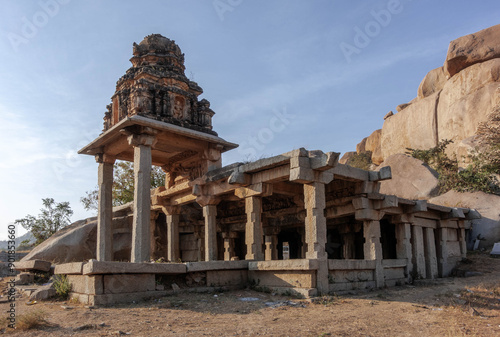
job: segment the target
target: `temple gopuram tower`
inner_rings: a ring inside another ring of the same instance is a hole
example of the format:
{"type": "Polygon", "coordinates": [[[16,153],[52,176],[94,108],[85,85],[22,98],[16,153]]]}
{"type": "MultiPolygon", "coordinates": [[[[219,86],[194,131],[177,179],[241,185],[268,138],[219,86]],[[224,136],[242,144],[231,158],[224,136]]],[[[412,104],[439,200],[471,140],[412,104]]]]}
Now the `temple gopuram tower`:
{"type": "MultiPolygon", "coordinates": [[[[185,77],[184,55],[174,41],[157,34],[146,36],[141,43],[133,45],[132,67],[118,80],[115,93],[112,97],[104,117],[104,128],[100,136],[78,152],[82,154],[94,155],[98,164],[98,184],[99,188],[98,207],[97,260],[102,261],[113,261],[112,197],[113,165],[116,160],[132,161],[134,165],[134,176],[135,182],[131,262],[140,262],[149,261],[151,252],[151,207],[161,208],[166,215],[170,231],[175,231],[175,221],[179,216],[178,206],[163,197],[173,191],[180,193],[185,191],[186,197],[191,197],[191,182],[210,171],[221,167],[221,153],[237,147],[237,145],[223,140],[212,129],[212,118],[214,113],[210,108],[210,103],[206,99],[198,100],[198,96],[203,92],[199,85],[185,77]],[[165,187],[156,190],[152,201],[150,183],[151,165],[160,166],[166,174],[165,187]]],[[[209,206],[210,200],[204,202],[209,206]]]]}

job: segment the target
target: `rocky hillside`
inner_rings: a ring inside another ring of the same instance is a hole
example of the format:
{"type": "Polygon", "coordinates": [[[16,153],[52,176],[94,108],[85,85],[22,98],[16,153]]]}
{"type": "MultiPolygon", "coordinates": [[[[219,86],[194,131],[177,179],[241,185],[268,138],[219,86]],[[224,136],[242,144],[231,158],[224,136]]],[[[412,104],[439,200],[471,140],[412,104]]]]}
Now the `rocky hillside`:
{"type": "MultiPolygon", "coordinates": [[[[446,149],[448,156],[456,155],[459,161],[466,157],[478,144],[478,130],[481,124],[487,123],[493,112],[500,108],[500,24],[472,34],[461,37],[451,42],[443,66],[432,70],[425,76],[418,87],[416,98],[409,102],[398,106],[395,115],[392,111],[385,115],[382,129],[376,130],[357,145],[356,152],[347,152],[339,162],[345,163],[356,154],[371,154],[371,160],[375,167],[391,166],[393,173],[393,179],[383,183],[381,192],[408,198],[425,199],[448,206],[459,206],[475,208],[483,214],[484,219],[476,223],[471,234],[471,240],[478,237],[484,237],[483,246],[488,246],[500,240],[500,197],[480,192],[466,194],[453,192],[439,197],[437,173],[417,160],[403,155],[408,148],[425,150],[435,147],[442,139],[454,140],[446,149]]],[[[463,160],[462,167],[467,163],[463,160]]]]}

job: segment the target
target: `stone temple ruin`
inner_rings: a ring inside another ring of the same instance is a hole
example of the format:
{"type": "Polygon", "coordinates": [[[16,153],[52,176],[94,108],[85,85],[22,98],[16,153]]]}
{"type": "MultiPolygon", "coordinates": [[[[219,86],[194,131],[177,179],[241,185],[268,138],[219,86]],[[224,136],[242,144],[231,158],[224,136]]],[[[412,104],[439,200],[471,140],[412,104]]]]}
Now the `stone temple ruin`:
{"type": "Polygon", "coordinates": [[[340,291],[391,286],[407,283],[417,278],[428,279],[448,276],[455,264],[466,255],[465,236],[471,221],[480,215],[474,210],[439,206],[379,193],[379,182],[391,178],[390,168],[369,172],[338,163],[338,153],[300,149],[246,164],[238,163],[222,167],[221,154],[238,146],[221,138],[212,129],[213,112],[207,99],[197,100],[203,89],[184,75],[184,56],[175,42],[156,34],[148,36],[133,48],[132,66],[117,83],[117,89],[105,114],[103,133],[78,153],[96,156],[98,167],[99,199],[96,260],[57,265],[54,273],[67,275],[73,286],[72,296],[85,303],[96,305],[136,300],[166,294],[165,285],[178,284],[187,289],[228,286],[241,287],[251,285],[279,292],[293,292],[308,296],[340,291]],[[112,210],[113,165],[115,160],[134,161],[135,189],[133,206],[112,210]],[[150,191],[151,165],[161,166],[166,175],[165,186],[150,191]],[[113,246],[122,235],[131,235],[131,249],[113,246]],[[149,263],[162,257],[167,263],[149,263]]]}

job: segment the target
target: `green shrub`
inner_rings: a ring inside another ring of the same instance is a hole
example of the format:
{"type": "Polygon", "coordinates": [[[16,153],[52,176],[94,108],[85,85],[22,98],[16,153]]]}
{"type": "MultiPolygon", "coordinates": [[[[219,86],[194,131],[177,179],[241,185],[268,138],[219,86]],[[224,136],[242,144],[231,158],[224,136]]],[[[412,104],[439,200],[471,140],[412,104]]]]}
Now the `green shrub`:
{"type": "Polygon", "coordinates": [[[53,284],[57,294],[61,299],[67,299],[72,289],[72,287],[66,275],[54,275],[53,280],[53,284]]]}
{"type": "Polygon", "coordinates": [[[369,168],[372,163],[371,156],[372,158],[372,153],[371,151],[368,151],[357,154],[354,154],[346,163],[347,165],[365,170],[369,170],[369,168]]]}
{"type": "Polygon", "coordinates": [[[437,146],[427,150],[421,150],[408,148],[406,153],[417,159],[421,160],[439,173],[439,181],[440,193],[444,193],[450,190],[455,190],[459,192],[470,192],[479,191],[496,194],[500,194],[500,186],[495,174],[500,173],[500,168],[492,156],[490,147],[488,147],[482,152],[475,151],[468,156],[470,163],[466,168],[460,169],[456,158],[449,158],[445,152],[447,146],[454,141],[448,140],[441,140],[437,146]]]}

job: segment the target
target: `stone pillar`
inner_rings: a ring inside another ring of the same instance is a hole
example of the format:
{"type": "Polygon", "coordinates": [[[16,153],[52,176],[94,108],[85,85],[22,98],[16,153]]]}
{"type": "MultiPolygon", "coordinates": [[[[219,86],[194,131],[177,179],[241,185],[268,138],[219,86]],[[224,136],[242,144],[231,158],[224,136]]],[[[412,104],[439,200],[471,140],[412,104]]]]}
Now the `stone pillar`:
{"type": "Polygon", "coordinates": [[[396,247],[397,259],[406,259],[407,263],[405,270],[405,274],[407,278],[408,282],[411,282],[411,273],[413,269],[412,258],[411,232],[411,223],[400,223],[396,225],[396,241],[397,239],[396,247]]]}
{"type": "Polygon", "coordinates": [[[265,238],[265,260],[267,261],[274,260],[278,260],[278,239],[277,235],[266,235],[265,238]]]}
{"type": "Polygon", "coordinates": [[[329,290],[328,275],[328,263],[326,251],[326,241],[327,237],[326,218],[324,214],[325,206],[325,184],[318,182],[304,184],[304,203],[306,211],[305,226],[305,239],[307,246],[306,259],[318,259],[319,265],[317,273],[317,289],[320,294],[328,294],[329,290]]]}
{"type": "Polygon", "coordinates": [[[134,204],[133,223],[132,238],[131,261],[136,263],[149,261],[150,255],[150,225],[149,225],[151,210],[151,202],[150,181],[152,160],[151,153],[151,147],[155,140],[154,136],[143,134],[139,135],[132,135],[128,138],[130,145],[134,145],[134,204]]]}
{"type": "Polygon", "coordinates": [[[196,239],[197,245],[197,261],[204,261],[204,234],[201,228],[201,226],[195,226],[195,230],[194,234],[196,239]]]}
{"type": "Polygon", "coordinates": [[[216,223],[217,209],[216,205],[209,205],[211,204],[203,206],[203,212],[205,220],[205,261],[213,261],[217,260],[217,232],[216,223]]]}
{"type": "MultiPolygon", "coordinates": [[[[466,258],[467,250],[466,242],[466,238],[465,229],[463,228],[459,228],[458,231],[458,239],[460,246],[461,256],[462,258],[466,258]]],[[[459,225],[461,222],[463,225],[463,221],[459,221],[459,225]]]]}
{"type": "Polygon", "coordinates": [[[113,261],[113,235],[112,220],[113,216],[112,211],[112,196],[113,174],[113,165],[115,160],[107,158],[105,155],[101,154],[96,156],[96,160],[99,164],[98,169],[98,185],[99,189],[98,194],[98,213],[97,236],[97,249],[96,256],[98,261],[113,261]]]}
{"type": "Polygon", "coordinates": [[[416,278],[426,279],[426,274],[425,253],[424,249],[423,228],[420,226],[412,225],[412,236],[413,240],[412,247],[412,255],[413,271],[415,274],[416,278]]]}
{"type": "MultiPolygon", "coordinates": [[[[442,228],[438,228],[438,243],[437,252],[439,277],[448,277],[452,267],[448,263],[448,248],[447,243],[448,245],[448,228],[444,227],[440,227],[442,228]]],[[[441,225],[442,223],[444,221],[441,221],[441,225]]]]}
{"type": "Polygon", "coordinates": [[[264,260],[264,255],[262,251],[262,244],[263,234],[261,217],[262,209],[262,201],[261,197],[255,196],[252,196],[245,198],[245,209],[247,217],[246,227],[245,232],[245,241],[247,249],[245,260],[254,260],[259,261],[264,260]]]}
{"type": "Polygon", "coordinates": [[[436,245],[434,235],[434,228],[424,228],[424,248],[425,254],[426,272],[427,278],[434,279],[438,277],[438,269],[436,251],[436,245]]]}
{"type": "Polygon", "coordinates": [[[157,244],[157,239],[159,239],[159,237],[157,237],[158,232],[157,229],[156,221],[158,217],[159,213],[159,212],[155,211],[151,212],[150,223],[150,234],[151,250],[151,254],[150,258],[153,259],[157,259],[161,257],[162,257],[161,252],[161,248],[162,247],[157,244]]]}
{"type": "Polygon", "coordinates": [[[179,230],[180,214],[166,214],[167,232],[167,240],[168,250],[167,257],[168,261],[172,262],[176,262],[180,259],[179,238],[179,230]]]}
{"type": "Polygon", "coordinates": [[[237,233],[235,232],[225,232],[223,233],[222,233],[224,241],[224,260],[227,261],[231,261],[234,256],[235,256],[234,245],[234,239],[237,235],[237,233]]]}
{"type": "Polygon", "coordinates": [[[382,264],[382,248],[380,240],[381,233],[380,228],[380,222],[377,220],[367,220],[363,222],[363,232],[365,240],[364,247],[364,260],[376,260],[375,274],[375,278],[376,286],[380,288],[385,285],[384,270],[382,264]]]}

